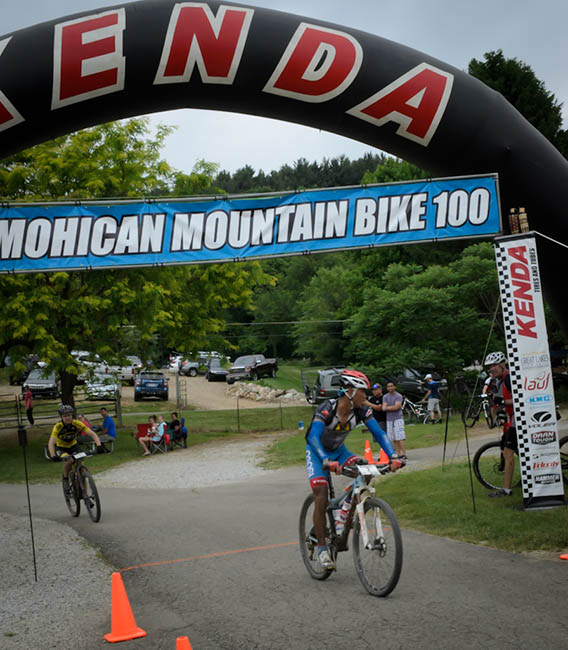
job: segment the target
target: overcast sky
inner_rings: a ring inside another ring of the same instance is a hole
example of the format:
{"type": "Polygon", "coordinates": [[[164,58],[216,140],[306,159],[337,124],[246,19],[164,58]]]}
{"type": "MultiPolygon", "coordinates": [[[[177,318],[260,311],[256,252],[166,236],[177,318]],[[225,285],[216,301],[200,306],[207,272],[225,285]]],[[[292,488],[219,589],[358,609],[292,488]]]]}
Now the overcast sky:
{"type": "MultiPolygon", "coordinates": [[[[506,57],[519,59],[530,65],[536,74],[564,106],[564,127],[568,126],[568,40],[566,36],[568,21],[568,0],[477,0],[473,2],[449,0],[258,0],[249,4],[298,14],[369,32],[419,50],[464,70],[471,58],[482,58],[486,51],[502,49],[506,57]]],[[[368,151],[379,151],[367,145],[314,129],[258,117],[218,112],[186,109],[152,115],[152,123],[179,124],[179,129],[169,139],[162,154],[174,168],[188,172],[199,158],[221,164],[221,168],[232,172],[246,164],[268,172],[303,156],[311,161],[343,154],[355,159],[368,151]]],[[[120,4],[111,0],[0,0],[0,35],[49,20],[88,10],[120,4]]]]}

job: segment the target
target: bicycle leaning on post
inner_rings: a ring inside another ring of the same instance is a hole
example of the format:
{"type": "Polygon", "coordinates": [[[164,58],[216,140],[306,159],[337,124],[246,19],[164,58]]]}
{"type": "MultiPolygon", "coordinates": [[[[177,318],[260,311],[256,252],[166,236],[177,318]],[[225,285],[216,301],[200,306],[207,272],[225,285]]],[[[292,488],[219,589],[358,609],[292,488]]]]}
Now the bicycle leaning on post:
{"type": "Polygon", "coordinates": [[[407,397],[405,397],[402,406],[403,412],[403,416],[405,424],[411,424],[414,420],[426,424],[430,418],[430,414],[428,410],[420,404],[413,402],[407,397]]]}
{"type": "MultiPolygon", "coordinates": [[[[384,597],[391,593],[398,583],[402,568],[403,550],[401,533],[395,514],[384,500],[376,497],[375,487],[369,483],[375,477],[390,472],[389,465],[367,465],[365,460],[360,460],[356,465],[346,466],[342,469],[342,474],[355,480],[336,498],[330,475],[328,480],[329,490],[329,504],[327,509],[326,543],[334,563],[339,552],[348,550],[349,535],[352,528],[353,557],[358,577],[365,588],[373,596],[384,597]],[[334,513],[350,497],[351,505],[343,531],[337,535],[334,513]]],[[[299,540],[301,554],[305,565],[311,577],[317,580],[326,580],[335,569],[326,569],[319,563],[317,555],[317,539],[313,525],[314,495],[310,493],[302,505],[299,521],[299,540]]]]}
{"type": "Polygon", "coordinates": [[[64,484],[63,490],[65,501],[70,513],[74,517],[78,517],[81,509],[81,501],[83,501],[88,514],[93,522],[98,522],[101,517],[101,506],[99,494],[94,480],[88,469],[83,463],[84,458],[95,455],[96,453],[75,452],[68,455],[59,456],[60,460],[64,462],[69,462],[69,459],[73,459],[71,469],[67,478],[68,482],[68,490],[64,484]]]}

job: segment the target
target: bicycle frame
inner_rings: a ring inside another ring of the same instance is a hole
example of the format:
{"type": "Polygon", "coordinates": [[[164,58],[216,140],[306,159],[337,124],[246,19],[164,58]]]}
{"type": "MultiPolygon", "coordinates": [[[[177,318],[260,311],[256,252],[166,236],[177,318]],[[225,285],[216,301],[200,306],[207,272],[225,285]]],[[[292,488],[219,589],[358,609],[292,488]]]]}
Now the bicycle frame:
{"type": "MultiPolygon", "coordinates": [[[[372,477],[387,473],[391,470],[388,465],[381,466],[373,465],[358,465],[357,468],[359,472],[351,483],[338,498],[334,496],[334,491],[331,481],[329,481],[330,501],[327,508],[327,512],[332,533],[332,540],[338,551],[347,550],[347,541],[352,525],[355,510],[360,521],[362,537],[366,548],[371,548],[365,515],[364,504],[370,498],[376,495],[375,487],[369,483],[372,477]],[[335,531],[335,525],[334,510],[341,508],[347,497],[351,497],[351,507],[342,533],[338,536],[335,531]]],[[[378,532],[383,536],[382,523],[380,517],[376,517],[375,525],[378,532]]],[[[345,475],[352,476],[349,472],[350,468],[344,468],[345,475]]]]}

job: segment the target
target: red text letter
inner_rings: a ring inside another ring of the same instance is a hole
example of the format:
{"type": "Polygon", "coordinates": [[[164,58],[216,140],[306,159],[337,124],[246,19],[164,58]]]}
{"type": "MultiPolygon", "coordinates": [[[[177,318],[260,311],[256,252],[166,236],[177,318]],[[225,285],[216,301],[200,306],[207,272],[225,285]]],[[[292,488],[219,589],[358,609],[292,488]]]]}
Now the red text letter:
{"type": "MultiPolygon", "coordinates": [[[[24,119],[8,99],[5,94],[0,91],[0,131],[5,130],[15,125],[24,121],[24,119]]],[[[1,41],[0,42],[0,57],[11,39],[10,37],[1,41]]]]}
{"type": "Polygon", "coordinates": [[[426,63],[422,63],[360,104],[346,112],[380,127],[391,121],[400,124],[397,134],[425,146],[429,144],[440,122],[448,102],[453,82],[453,75],[438,69],[426,63]]]}
{"type": "Polygon", "coordinates": [[[74,103],[124,89],[125,63],[122,38],[125,25],[125,9],[118,9],[93,16],[85,17],[60,24],[55,26],[54,51],[54,72],[52,110],[74,103]]]}
{"type": "Polygon", "coordinates": [[[154,84],[179,83],[188,82],[196,64],[203,83],[232,84],[240,62],[254,10],[220,6],[216,18],[207,4],[188,2],[175,5],[171,16],[160,62],[154,84]]]}
{"type": "Polygon", "coordinates": [[[363,56],[362,49],[357,40],[348,34],[334,30],[302,23],[298,28],[270,79],[263,90],[267,92],[308,102],[323,102],[338,96],[352,83],[360,68],[363,56]]]}

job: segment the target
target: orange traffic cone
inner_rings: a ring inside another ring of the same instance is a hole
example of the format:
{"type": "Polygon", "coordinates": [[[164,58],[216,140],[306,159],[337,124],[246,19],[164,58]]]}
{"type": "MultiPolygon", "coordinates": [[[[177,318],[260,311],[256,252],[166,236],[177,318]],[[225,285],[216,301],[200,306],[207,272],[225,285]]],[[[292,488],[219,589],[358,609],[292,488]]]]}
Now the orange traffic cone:
{"type": "Polygon", "coordinates": [[[388,465],[389,463],[389,459],[385,451],[381,448],[380,456],[379,459],[378,464],[383,465],[388,465]]]}
{"type": "Polygon", "coordinates": [[[371,449],[370,444],[368,440],[365,441],[365,446],[364,459],[368,461],[368,463],[374,463],[374,462],[371,449]]]}
{"type": "Polygon", "coordinates": [[[191,645],[187,636],[182,636],[184,637],[178,637],[177,640],[176,646],[176,650],[192,650],[192,649],[191,645]]]}
{"type": "Polygon", "coordinates": [[[568,553],[562,555],[559,555],[560,559],[564,560],[568,560],[568,553]]]}
{"type": "Polygon", "coordinates": [[[130,640],[146,636],[146,632],[137,626],[135,621],[121,576],[119,572],[112,573],[112,584],[111,627],[111,633],[104,635],[104,639],[111,643],[130,640]]]}

